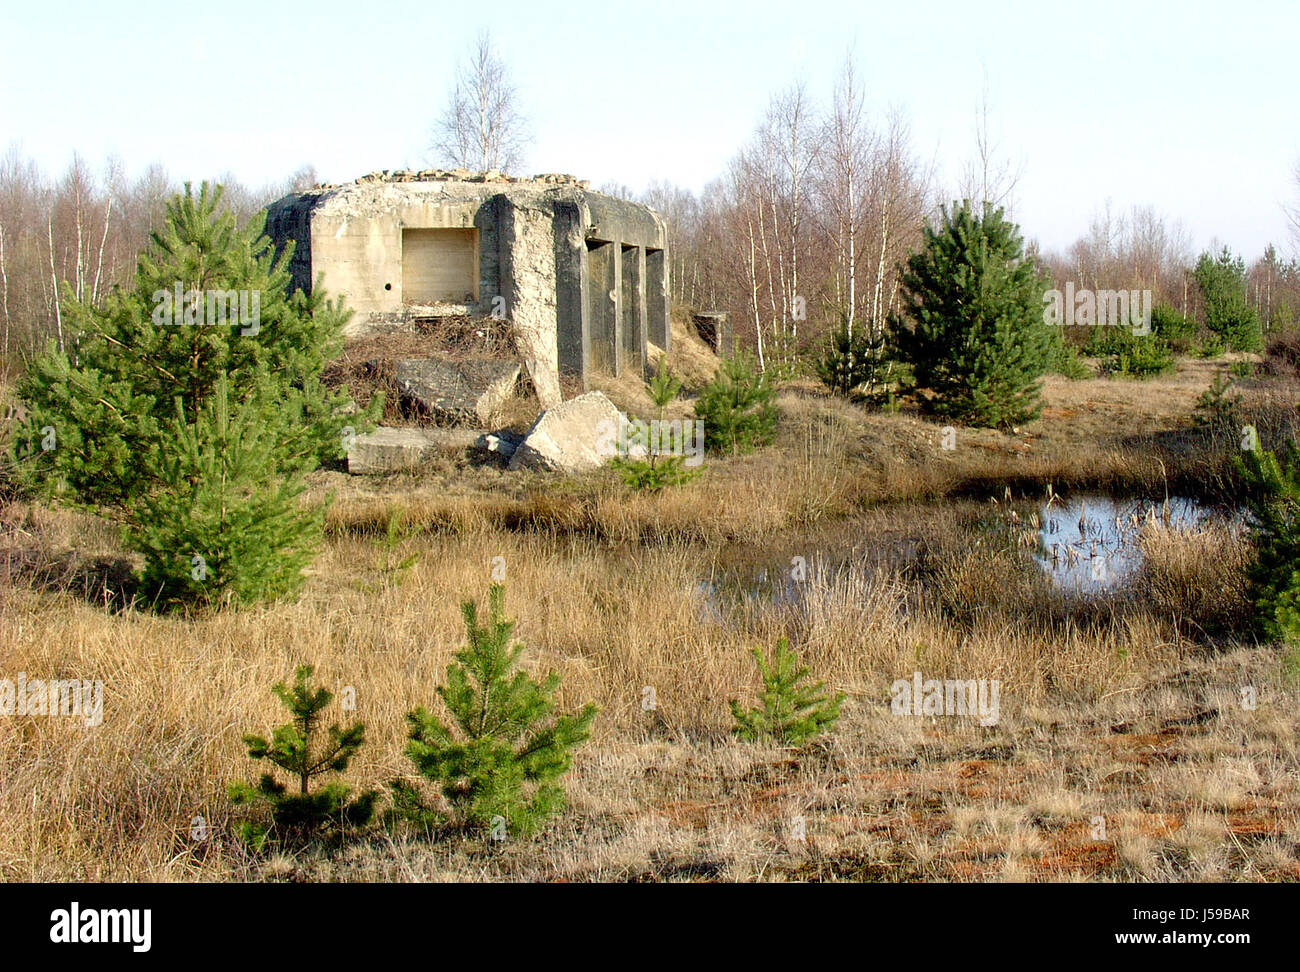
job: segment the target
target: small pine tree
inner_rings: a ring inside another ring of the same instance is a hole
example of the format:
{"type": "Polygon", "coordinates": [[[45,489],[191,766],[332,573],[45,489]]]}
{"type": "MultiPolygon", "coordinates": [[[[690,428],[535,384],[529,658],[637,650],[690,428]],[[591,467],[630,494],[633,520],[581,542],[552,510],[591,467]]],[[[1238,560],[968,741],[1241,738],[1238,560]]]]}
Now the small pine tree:
{"type": "Polygon", "coordinates": [[[667,363],[667,355],[660,358],[655,374],[647,384],[650,396],[658,410],[658,418],[663,419],[666,408],[678,397],[684,385],[671,372],[667,363]]]}
{"type": "Polygon", "coordinates": [[[1229,394],[1234,384],[1233,380],[1222,371],[1218,371],[1209,387],[1199,398],[1195,408],[1194,423],[1198,426],[1216,431],[1235,430],[1241,425],[1241,396],[1237,394],[1229,394]]]}
{"type": "Polygon", "coordinates": [[[1168,373],[1175,369],[1175,361],[1164,338],[1155,333],[1136,335],[1127,327],[1095,326],[1085,347],[1085,354],[1099,359],[1099,374],[1104,377],[1118,376],[1142,379],[1168,373]]]}
{"type": "Polygon", "coordinates": [[[1152,332],[1166,341],[1171,349],[1177,353],[1185,353],[1189,350],[1198,330],[1195,320],[1183,314],[1167,303],[1158,303],[1152,308],[1151,323],[1152,332]]]}
{"type": "Polygon", "coordinates": [[[915,386],[934,393],[922,403],[931,412],[975,426],[1005,427],[1037,417],[1041,408],[1039,380],[1051,361],[1051,336],[1043,318],[1044,279],[1033,260],[1027,257],[1018,227],[1004,218],[1003,211],[986,202],[981,214],[974,212],[968,200],[944,213],[941,227],[925,226],[923,249],[909,258],[902,280],[903,312],[892,317],[891,328],[900,357],[913,366],[915,386]]]}
{"type": "Polygon", "coordinates": [[[696,416],[704,421],[705,436],[707,447],[716,452],[740,454],[771,443],[775,438],[780,411],[775,401],[776,389],[765,374],[759,372],[752,356],[745,352],[723,360],[713,381],[705,387],[696,403],[696,416]]]}
{"type": "Polygon", "coordinates": [[[262,411],[250,406],[232,409],[224,377],[192,423],[186,419],[180,399],[176,403],[177,416],[167,427],[167,436],[141,457],[141,468],[163,488],[128,500],[131,519],[138,526],[127,535],[128,543],[145,557],[142,592],[155,606],[168,607],[190,604],[239,604],[282,595],[296,588],[320,538],[323,509],[302,508],[298,500],[304,486],[300,476],[277,476],[273,452],[277,444],[262,411]]]}
{"type": "MultiPolygon", "coordinates": [[[[651,448],[646,459],[619,456],[610,464],[619,472],[627,486],[641,491],[656,492],[671,486],[681,485],[696,478],[703,470],[686,468],[684,456],[664,455],[660,442],[651,448]]],[[[647,383],[650,396],[658,410],[657,419],[662,430],[666,409],[679,395],[683,386],[669,371],[665,354],[660,360],[655,376],[647,383]]]]}
{"type": "Polygon", "coordinates": [[[823,356],[814,363],[818,376],[830,391],[849,397],[861,396],[870,398],[878,394],[888,366],[883,335],[875,334],[872,328],[863,325],[852,331],[847,315],[830,335],[823,356]]]}
{"type": "Polygon", "coordinates": [[[771,664],[759,647],[751,650],[762,679],[761,708],[744,709],[734,698],[729,704],[736,723],[733,732],[741,739],[752,741],[770,739],[786,744],[797,744],[831,730],[838,719],[845,696],[842,692],[831,695],[823,691],[823,681],[802,685],[810,670],[800,663],[797,653],[789,647],[788,640],[783,638],[777,644],[771,664]]]}
{"type": "Polygon", "coordinates": [[[1251,515],[1256,557],[1248,573],[1252,595],[1258,611],[1258,627],[1266,636],[1294,643],[1300,642],[1300,451],[1291,443],[1279,454],[1263,449],[1247,450],[1237,457],[1237,467],[1248,488],[1247,503],[1251,515]]]}
{"type": "Polygon", "coordinates": [[[1205,252],[1200,256],[1193,275],[1200,291],[1204,307],[1206,327],[1220,337],[1229,350],[1251,352],[1259,350],[1263,347],[1261,322],[1255,310],[1249,304],[1244,260],[1234,256],[1226,245],[1217,257],[1205,252]]]}
{"type": "Polygon", "coordinates": [[[270,739],[252,733],[243,737],[250,759],[267,760],[296,779],[299,788],[295,794],[270,773],[264,774],[256,788],[242,781],[231,784],[228,792],[235,805],[264,805],[270,808],[270,821],[244,820],[238,830],[245,842],[259,850],[273,833],[286,840],[309,838],[331,832],[337,835],[363,826],[370,821],[378,794],[368,790],[353,800],[349,786],[335,780],[311,793],[311,780],[325,773],[342,773],[364,742],[364,725],[358,721],[344,730],[335,725],[328,728],[329,741],[321,748],[317,738],[321,732],[320,713],[334,698],[325,688],[313,690],[310,683],[314,670],[309,664],[297,667],[293,687],[277,683],[272,690],[294,717],[291,722],[275,728],[270,739]]]}
{"type": "Polygon", "coordinates": [[[573,750],[588,738],[597,709],[590,703],[575,715],[555,715],[555,694],[560,677],[552,672],[540,684],[518,668],[524,645],[509,643],[516,622],[504,617],[504,586],[492,585],[489,595],[490,619],[481,626],[473,600],[461,604],[469,642],[446,669],[446,683],[436,689],[452,718],[457,732],[422,707],[409,714],[410,738],[406,753],[424,777],[437,783],[465,825],[491,828],[494,816],[502,818],[511,833],[527,834],[563,807],[565,800],[560,780],[571,766],[573,750]]]}
{"type": "MultiPolygon", "coordinates": [[[[378,411],[374,402],[364,414],[345,415],[346,394],[326,389],[320,377],[325,364],[341,350],[348,312],[324,299],[323,288],[290,293],[291,246],[278,253],[264,233],[265,214],[238,228],[231,212],[220,208],[222,189],[204,184],[196,195],[189,186],[168,204],[165,221],[140,256],[134,289],[114,291],[99,307],[66,299],[62,310],[72,336],[66,351],[52,345],[31,363],[18,387],[29,413],[15,440],[14,453],[26,484],[36,490],[120,521],[135,547],[146,553],[148,582],[174,577],[176,561],[194,556],[188,534],[207,531],[213,507],[205,503],[226,487],[199,482],[204,470],[231,472],[229,463],[218,462],[212,437],[257,429],[257,445],[243,449],[236,493],[247,483],[274,484],[275,498],[224,517],[230,567],[236,550],[258,550],[258,514],[280,517],[299,477],[344,452],[344,428],[368,429],[378,411]],[[160,549],[159,538],[169,531],[185,541],[178,549],[160,549]],[[213,405],[221,387],[228,424],[224,432],[213,405]],[[248,528],[247,537],[234,538],[240,524],[248,528]],[[155,523],[161,514],[178,522],[155,523]]],[[[287,573],[250,565],[243,575],[275,579],[259,591],[251,584],[241,586],[240,599],[275,596],[293,586],[287,573]]],[[[190,590],[207,597],[211,588],[167,583],[168,596],[190,590]]],[[[262,532],[288,536],[272,524],[262,532]]],[[[276,548],[296,564],[299,554],[276,548]]]]}
{"type": "Polygon", "coordinates": [[[394,563],[394,554],[401,545],[418,531],[407,522],[407,512],[402,506],[396,506],[388,511],[384,537],[374,539],[374,543],[383,553],[383,562],[379,568],[386,582],[391,582],[398,586],[402,584],[408,571],[421,559],[419,550],[394,563]]]}

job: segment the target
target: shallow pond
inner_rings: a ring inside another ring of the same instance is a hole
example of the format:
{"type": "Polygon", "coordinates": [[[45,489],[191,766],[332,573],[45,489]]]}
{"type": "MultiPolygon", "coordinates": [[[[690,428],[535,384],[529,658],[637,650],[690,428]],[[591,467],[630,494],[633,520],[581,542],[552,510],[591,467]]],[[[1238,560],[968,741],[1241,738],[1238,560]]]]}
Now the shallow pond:
{"type": "Polygon", "coordinates": [[[1039,542],[1035,560],[1061,590],[1079,595],[1097,594],[1121,588],[1133,580],[1143,564],[1141,541],[1144,530],[1157,526],[1177,530],[1190,530],[1214,522],[1245,528],[1242,512],[1213,507],[1187,497],[1172,497],[1166,499],[1118,498],[1101,495],[1083,495],[1064,500],[1057,496],[1042,504],[1038,510],[1039,542]]]}
{"type": "Polygon", "coordinates": [[[998,542],[1027,548],[1026,568],[1041,570],[1061,594],[1090,598],[1121,590],[1135,580],[1143,564],[1142,532],[1151,529],[1193,530],[1214,523],[1242,531],[1247,523],[1243,512],[1184,497],[1157,499],[1086,494],[1040,501],[1026,500],[993,504],[962,500],[913,509],[906,518],[884,508],[871,523],[864,518],[828,525],[824,531],[785,536],[763,545],[740,545],[722,550],[712,573],[696,582],[702,620],[720,622],[747,605],[801,609],[811,581],[820,591],[851,576],[862,580],[881,572],[907,572],[943,556],[944,532],[959,528],[985,533],[998,542]],[[930,517],[926,511],[942,509],[953,516],[930,517]]]}

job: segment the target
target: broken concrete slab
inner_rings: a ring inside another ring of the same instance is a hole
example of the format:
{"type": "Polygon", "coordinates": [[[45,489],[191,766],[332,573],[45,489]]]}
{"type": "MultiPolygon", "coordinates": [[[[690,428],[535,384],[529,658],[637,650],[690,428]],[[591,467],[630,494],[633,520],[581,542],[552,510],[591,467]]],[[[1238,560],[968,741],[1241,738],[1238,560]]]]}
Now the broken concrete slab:
{"type": "Polygon", "coordinates": [[[603,393],[596,391],[573,398],[543,412],[538,418],[512,456],[509,468],[559,471],[573,474],[596,468],[613,456],[621,413],[603,393]]]}
{"type": "Polygon", "coordinates": [[[459,425],[490,426],[498,418],[505,403],[513,393],[522,370],[519,362],[485,358],[450,361],[433,359],[407,359],[396,362],[394,379],[402,395],[437,421],[459,425]]]}
{"type": "Polygon", "coordinates": [[[356,435],[348,452],[348,471],[352,474],[376,474],[417,468],[438,455],[455,455],[464,452],[474,441],[478,432],[466,429],[427,429],[379,427],[372,432],[356,435]]]}
{"type": "Polygon", "coordinates": [[[511,458],[524,437],[515,433],[506,431],[495,433],[485,433],[479,436],[471,446],[471,450],[484,458],[507,461],[511,458]]]}

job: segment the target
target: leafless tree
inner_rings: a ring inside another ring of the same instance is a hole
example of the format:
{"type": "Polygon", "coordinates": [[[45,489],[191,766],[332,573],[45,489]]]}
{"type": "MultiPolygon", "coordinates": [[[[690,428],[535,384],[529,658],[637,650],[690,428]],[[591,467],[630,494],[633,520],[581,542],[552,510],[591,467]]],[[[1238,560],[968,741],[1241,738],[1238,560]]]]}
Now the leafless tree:
{"type": "Polygon", "coordinates": [[[524,151],[530,140],[526,121],[520,109],[518,92],[503,61],[494,49],[489,32],[483,31],[479,35],[468,61],[458,68],[452,92],[443,113],[434,126],[431,150],[439,164],[482,171],[495,170],[505,172],[515,170],[522,164],[524,151]]]}
{"type": "Polygon", "coordinates": [[[1296,248],[1300,252],[1300,161],[1297,161],[1293,173],[1293,180],[1297,193],[1297,201],[1295,205],[1287,208],[1287,214],[1291,225],[1293,238],[1296,248]]]}
{"type": "Polygon", "coordinates": [[[845,288],[837,301],[848,331],[852,336],[858,304],[858,282],[861,263],[860,246],[865,203],[864,197],[873,139],[865,117],[865,97],[857,78],[854,60],[851,54],[845,59],[834,93],[832,108],[823,137],[825,148],[821,170],[820,186],[828,223],[828,234],[836,259],[835,286],[845,288]]]}
{"type": "Polygon", "coordinates": [[[1009,212],[1014,208],[1016,188],[1023,173],[1023,164],[1013,166],[1011,162],[1000,158],[998,145],[993,142],[989,127],[989,99],[987,73],[976,110],[975,134],[976,157],[968,163],[961,186],[962,197],[969,200],[978,212],[988,202],[1009,212]]]}

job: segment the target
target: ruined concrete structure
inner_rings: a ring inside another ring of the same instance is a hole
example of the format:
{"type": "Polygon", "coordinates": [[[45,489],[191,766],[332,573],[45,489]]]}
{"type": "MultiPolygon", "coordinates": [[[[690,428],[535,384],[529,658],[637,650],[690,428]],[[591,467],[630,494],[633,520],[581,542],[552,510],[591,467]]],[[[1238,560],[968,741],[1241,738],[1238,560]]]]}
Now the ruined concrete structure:
{"type": "Polygon", "coordinates": [[[279,247],[289,240],[297,242],[290,267],[295,286],[308,290],[322,274],[324,288],[356,311],[348,329],[350,337],[389,327],[410,327],[418,320],[452,315],[503,316],[512,322],[520,352],[544,408],[560,402],[560,373],[581,376],[583,387],[594,372],[613,375],[645,366],[648,341],[667,351],[670,341],[666,229],[663,220],[650,208],[591,191],[585,182],[557,174],[517,180],[495,173],[428,170],[374,174],[342,186],[326,186],[282,198],[269,208],[267,232],[279,247]]]}

